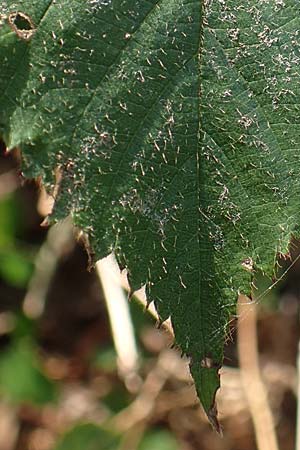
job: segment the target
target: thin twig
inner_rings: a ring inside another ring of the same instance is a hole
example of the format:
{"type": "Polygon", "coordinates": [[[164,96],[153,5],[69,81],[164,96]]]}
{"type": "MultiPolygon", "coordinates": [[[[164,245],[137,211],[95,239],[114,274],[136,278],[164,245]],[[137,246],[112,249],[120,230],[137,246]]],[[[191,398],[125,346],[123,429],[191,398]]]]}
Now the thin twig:
{"type": "MultiPolygon", "coordinates": [[[[159,324],[161,322],[158,314],[155,307],[154,303],[152,302],[148,304],[145,291],[145,286],[134,292],[134,297],[152,316],[159,324]]],[[[127,273],[126,269],[121,272],[116,268],[110,272],[110,276],[114,282],[120,286],[129,293],[131,293],[131,289],[128,282],[127,273]]],[[[161,325],[163,329],[165,329],[174,339],[174,333],[172,325],[170,319],[166,319],[161,325]]],[[[115,268],[117,263],[115,261],[115,268]]]]}
{"type": "Polygon", "coordinates": [[[279,450],[274,425],[272,414],[268,400],[266,390],[261,377],[259,366],[259,362],[257,344],[256,321],[256,306],[255,302],[249,303],[249,298],[240,294],[238,304],[238,316],[240,317],[247,313],[246,319],[238,322],[238,349],[240,366],[242,382],[249,406],[250,411],[254,426],[257,445],[259,450],[279,450]]]}
{"type": "Polygon", "coordinates": [[[146,421],[150,417],[155,406],[157,397],[163,388],[168,379],[176,369],[178,362],[177,356],[170,350],[166,349],[161,352],[153,369],[148,374],[139,394],[135,400],[131,403],[129,407],[122,411],[112,419],[112,423],[115,428],[122,432],[125,432],[137,425],[146,421]]]}
{"type": "Polygon", "coordinates": [[[138,354],[132,322],[129,309],[128,300],[120,284],[120,271],[114,256],[115,255],[111,254],[97,262],[96,267],[96,271],[99,277],[103,289],[115,347],[118,357],[118,367],[121,374],[124,378],[126,383],[130,383],[128,387],[138,384],[139,380],[137,376],[137,371],[139,364],[138,354]]]}
{"type": "Polygon", "coordinates": [[[0,406],[0,446],[1,450],[12,450],[16,448],[16,444],[18,436],[20,429],[20,425],[18,421],[16,408],[2,400],[0,406]]]}
{"type": "Polygon", "coordinates": [[[69,217],[64,220],[54,225],[49,229],[46,240],[40,248],[35,260],[35,267],[33,275],[29,283],[29,285],[23,304],[23,311],[28,317],[35,318],[39,317],[43,312],[48,289],[57,267],[59,261],[62,255],[71,251],[76,242],[74,237],[72,221],[70,217],[69,217]]]}

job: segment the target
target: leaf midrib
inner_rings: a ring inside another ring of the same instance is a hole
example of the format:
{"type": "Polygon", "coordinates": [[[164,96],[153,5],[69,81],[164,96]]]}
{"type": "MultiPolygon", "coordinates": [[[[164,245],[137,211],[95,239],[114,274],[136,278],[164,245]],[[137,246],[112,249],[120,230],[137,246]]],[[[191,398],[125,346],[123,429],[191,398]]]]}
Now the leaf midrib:
{"type": "Polygon", "coordinates": [[[203,272],[202,270],[201,251],[200,252],[201,242],[200,230],[202,229],[201,213],[202,207],[202,203],[200,185],[200,175],[201,153],[203,131],[201,125],[201,108],[202,86],[202,78],[201,63],[204,45],[204,21],[205,9],[204,0],[199,0],[200,14],[199,34],[198,51],[198,103],[199,101],[198,110],[198,138],[196,160],[195,162],[196,166],[196,175],[197,179],[196,182],[198,207],[196,213],[198,215],[197,228],[197,247],[199,256],[198,273],[198,298],[197,300],[200,305],[200,310],[201,318],[200,316],[201,342],[202,340],[201,346],[203,349],[203,354],[205,347],[205,337],[201,323],[204,317],[203,310],[204,302],[200,300],[201,296],[201,288],[203,272]]]}

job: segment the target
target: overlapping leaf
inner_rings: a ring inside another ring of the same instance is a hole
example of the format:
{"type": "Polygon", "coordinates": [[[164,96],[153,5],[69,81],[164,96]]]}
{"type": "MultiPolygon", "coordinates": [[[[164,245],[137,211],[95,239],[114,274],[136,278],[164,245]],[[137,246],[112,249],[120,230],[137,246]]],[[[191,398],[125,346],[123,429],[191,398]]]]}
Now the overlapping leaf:
{"type": "Polygon", "coordinates": [[[257,267],[272,273],[276,252],[286,252],[290,235],[299,220],[300,125],[299,114],[299,50],[300,6],[296,0],[256,0],[249,2],[238,0],[96,0],[20,0],[2,2],[0,9],[2,24],[0,31],[0,123],[2,135],[9,147],[20,146],[24,154],[24,165],[31,174],[43,174],[46,183],[53,183],[53,169],[59,166],[64,174],[56,210],[58,215],[73,214],[76,223],[89,232],[98,258],[114,250],[122,264],[128,268],[133,290],[146,283],[149,301],[154,300],[162,319],[171,316],[178,345],[191,359],[191,369],[201,401],[213,423],[216,413],[214,398],[218,383],[218,371],[221,364],[224,332],[239,291],[249,292],[252,268],[257,267]]]}

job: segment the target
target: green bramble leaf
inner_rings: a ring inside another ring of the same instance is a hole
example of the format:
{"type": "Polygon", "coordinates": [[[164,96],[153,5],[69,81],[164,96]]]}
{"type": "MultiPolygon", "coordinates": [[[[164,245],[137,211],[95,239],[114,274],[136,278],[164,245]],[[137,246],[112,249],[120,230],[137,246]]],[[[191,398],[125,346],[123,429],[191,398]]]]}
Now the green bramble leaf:
{"type": "Polygon", "coordinates": [[[258,268],[269,275],[273,272],[276,253],[287,251],[290,236],[299,221],[300,126],[299,121],[299,3],[294,0],[219,1],[215,0],[60,0],[20,0],[1,2],[0,57],[0,121],[1,133],[9,148],[20,145],[24,156],[24,166],[30,175],[42,173],[46,184],[53,184],[53,171],[59,165],[63,176],[56,212],[57,217],[72,213],[75,223],[88,231],[98,258],[114,250],[120,263],[128,267],[132,289],[136,289],[145,283],[149,301],[154,300],[162,320],[171,316],[177,343],[191,359],[191,369],[202,404],[213,424],[217,427],[215,393],[219,385],[219,369],[222,363],[223,341],[230,314],[234,310],[238,292],[249,293],[252,271],[258,268]]]}

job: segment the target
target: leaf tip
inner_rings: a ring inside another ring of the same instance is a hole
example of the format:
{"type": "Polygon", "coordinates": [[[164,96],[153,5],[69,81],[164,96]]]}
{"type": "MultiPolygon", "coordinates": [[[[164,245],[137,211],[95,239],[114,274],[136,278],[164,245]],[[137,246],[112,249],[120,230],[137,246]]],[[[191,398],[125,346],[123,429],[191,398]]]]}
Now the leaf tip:
{"type": "Polygon", "coordinates": [[[223,435],[222,427],[221,426],[218,419],[218,412],[216,404],[215,397],[211,408],[207,411],[206,412],[210,423],[215,431],[222,437],[223,435]]]}
{"type": "Polygon", "coordinates": [[[216,402],[216,396],[217,392],[220,387],[220,376],[219,371],[221,367],[221,364],[210,356],[205,356],[198,364],[191,360],[190,367],[191,373],[195,381],[196,389],[203,408],[206,414],[208,419],[214,430],[222,436],[222,429],[218,420],[218,412],[216,402]]]}

